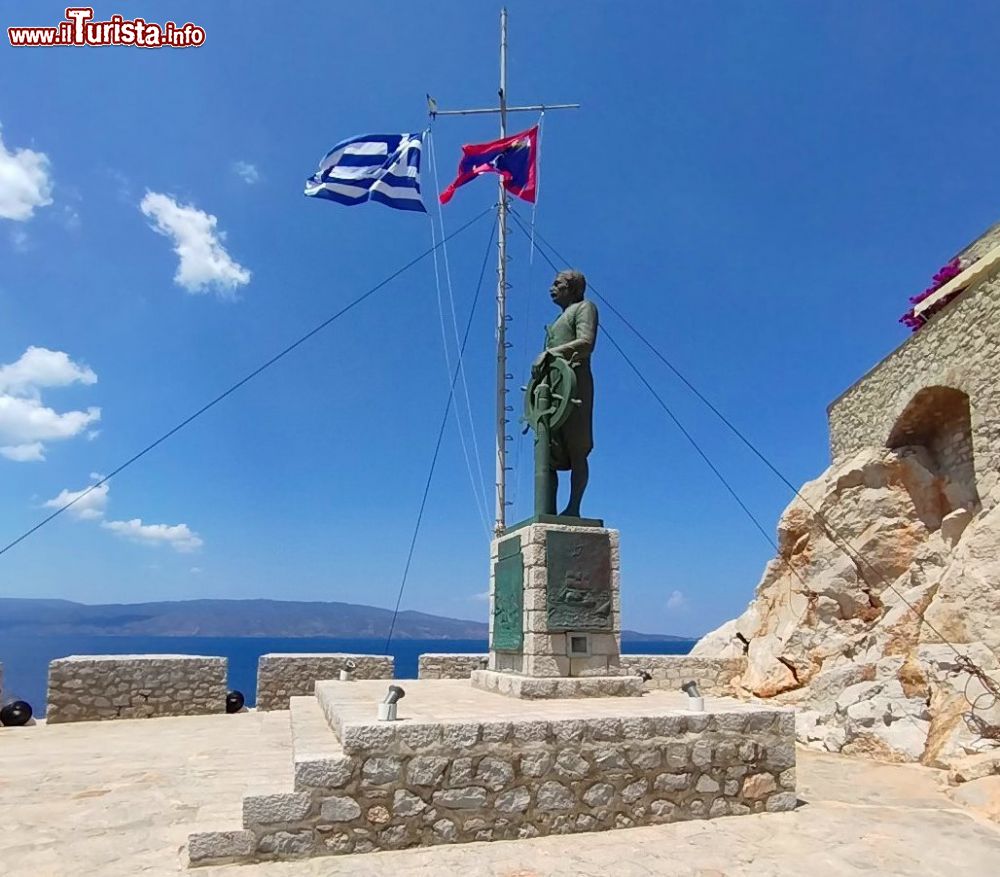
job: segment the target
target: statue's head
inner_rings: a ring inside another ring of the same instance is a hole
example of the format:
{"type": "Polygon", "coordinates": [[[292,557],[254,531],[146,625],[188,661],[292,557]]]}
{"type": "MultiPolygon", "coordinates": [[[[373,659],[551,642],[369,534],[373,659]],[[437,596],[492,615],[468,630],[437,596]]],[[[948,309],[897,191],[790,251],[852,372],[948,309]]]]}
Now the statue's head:
{"type": "Polygon", "coordinates": [[[555,303],[564,309],[572,304],[583,300],[586,287],[585,277],[581,272],[574,270],[564,270],[557,274],[550,289],[550,296],[555,303]]]}

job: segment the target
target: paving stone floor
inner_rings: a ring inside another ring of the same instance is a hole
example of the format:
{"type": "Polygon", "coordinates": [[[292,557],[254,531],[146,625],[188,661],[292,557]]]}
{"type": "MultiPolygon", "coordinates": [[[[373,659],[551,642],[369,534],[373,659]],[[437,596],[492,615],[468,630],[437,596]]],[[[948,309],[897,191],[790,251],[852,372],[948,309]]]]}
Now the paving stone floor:
{"type": "Polygon", "coordinates": [[[216,867],[186,871],[182,849],[189,832],[237,826],[244,789],[266,785],[276,789],[288,786],[292,770],[288,712],[89,723],[0,730],[0,873],[8,877],[75,877],[149,874],[200,877],[441,877],[633,877],[640,875],[703,877],[754,875],[879,875],[993,877],[1000,872],[1000,826],[960,807],[944,794],[939,773],[913,766],[892,766],[799,750],[798,776],[801,805],[796,811],[512,842],[485,843],[260,865],[216,867]]]}

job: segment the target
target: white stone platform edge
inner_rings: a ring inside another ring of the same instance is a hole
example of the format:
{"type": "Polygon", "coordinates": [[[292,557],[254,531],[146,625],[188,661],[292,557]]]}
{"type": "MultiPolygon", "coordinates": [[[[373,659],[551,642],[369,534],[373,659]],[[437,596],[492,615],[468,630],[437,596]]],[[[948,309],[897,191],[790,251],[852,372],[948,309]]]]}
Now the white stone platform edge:
{"type": "Polygon", "coordinates": [[[510,672],[480,669],[471,672],[471,683],[474,688],[521,699],[548,699],[602,697],[640,697],[643,693],[643,680],[638,676],[627,675],[615,676],[559,677],[532,677],[510,672]]]}

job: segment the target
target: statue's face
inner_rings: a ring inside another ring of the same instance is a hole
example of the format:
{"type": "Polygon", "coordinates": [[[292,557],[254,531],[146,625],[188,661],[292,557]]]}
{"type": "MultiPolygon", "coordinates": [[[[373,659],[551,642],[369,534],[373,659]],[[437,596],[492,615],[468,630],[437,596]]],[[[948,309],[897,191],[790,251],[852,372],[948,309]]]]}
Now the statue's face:
{"type": "Polygon", "coordinates": [[[550,289],[550,296],[554,303],[564,309],[577,300],[569,279],[559,274],[555,279],[550,289]]]}

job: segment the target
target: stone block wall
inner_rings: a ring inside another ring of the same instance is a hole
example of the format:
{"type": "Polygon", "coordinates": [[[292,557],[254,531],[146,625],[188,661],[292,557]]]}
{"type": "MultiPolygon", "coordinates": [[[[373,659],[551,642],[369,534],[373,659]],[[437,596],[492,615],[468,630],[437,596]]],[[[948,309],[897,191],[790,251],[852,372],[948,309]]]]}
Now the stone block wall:
{"type": "Polygon", "coordinates": [[[353,661],[356,667],[352,674],[355,679],[392,679],[394,675],[394,659],[390,656],[381,656],[339,653],[269,653],[261,656],[258,663],[256,709],[261,710],[288,710],[290,697],[312,695],[316,681],[338,679],[340,671],[346,668],[348,661],[353,661]]]}
{"type": "Polygon", "coordinates": [[[482,668],[488,660],[488,654],[465,654],[427,653],[419,656],[418,663],[418,679],[465,679],[469,678],[473,670],[482,668]]]}
{"type": "MultiPolygon", "coordinates": [[[[745,671],[746,659],[730,659],[698,658],[685,655],[644,655],[622,654],[620,658],[621,673],[635,676],[642,670],[648,670],[654,677],[644,684],[647,689],[679,690],[682,683],[695,680],[703,693],[714,696],[732,696],[736,690],[732,682],[745,671]]],[[[488,658],[487,653],[479,654],[421,654],[419,661],[419,679],[465,679],[488,658]]]]}
{"type": "MultiPolygon", "coordinates": [[[[944,468],[969,472],[980,498],[994,491],[1000,464],[1000,277],[995,277],[961,294],[829,406],[828,411],[832,459],[838,464],[865,447],[887,447],[893,429],[917,395],[938,388],[951,388],[968,395],[969,431],[943,429],[932,450],[944,468]]],[[[966,266],[1000,243],[1000,228],[994,228],[960,254],[966,266]]],[[[924,415],[930,421],[939,414],[932,404],[924,415]]]]}
{"type": "Polygon", "coordinates": [[[742,675],[746,666],[745,659],[723,659],[691,657],[684,655],[621,655],[622,670],[637,675],[642,669],[650,672],[653,678],[644,684],[646,688],[679,691],[682,684],[694,680],[703,694],[714,696],[731,696],[735,694],[734,679],[742,675]]]}
{"type": "Polygon", "coordinates": [[[227,658],[221,657],[174,655],[94,655],[90,656],[72,656],[52,661],[49,666],[46,720],[48,724],[64,722],[143,718],[224,713],[227,691],[227,658]]]}
{"type": "Polygon", "coordinates": [[[317,761],[297,761],[294,792],[244,797],[244,830],[192,835],[189,841],[190,864],[296,858],[462,842],[513,839],[791,809],[796,806],[793,711],[742,707],[727,712],[584,719],[348,725],[339,728],[345,754],[317,761]]]}

